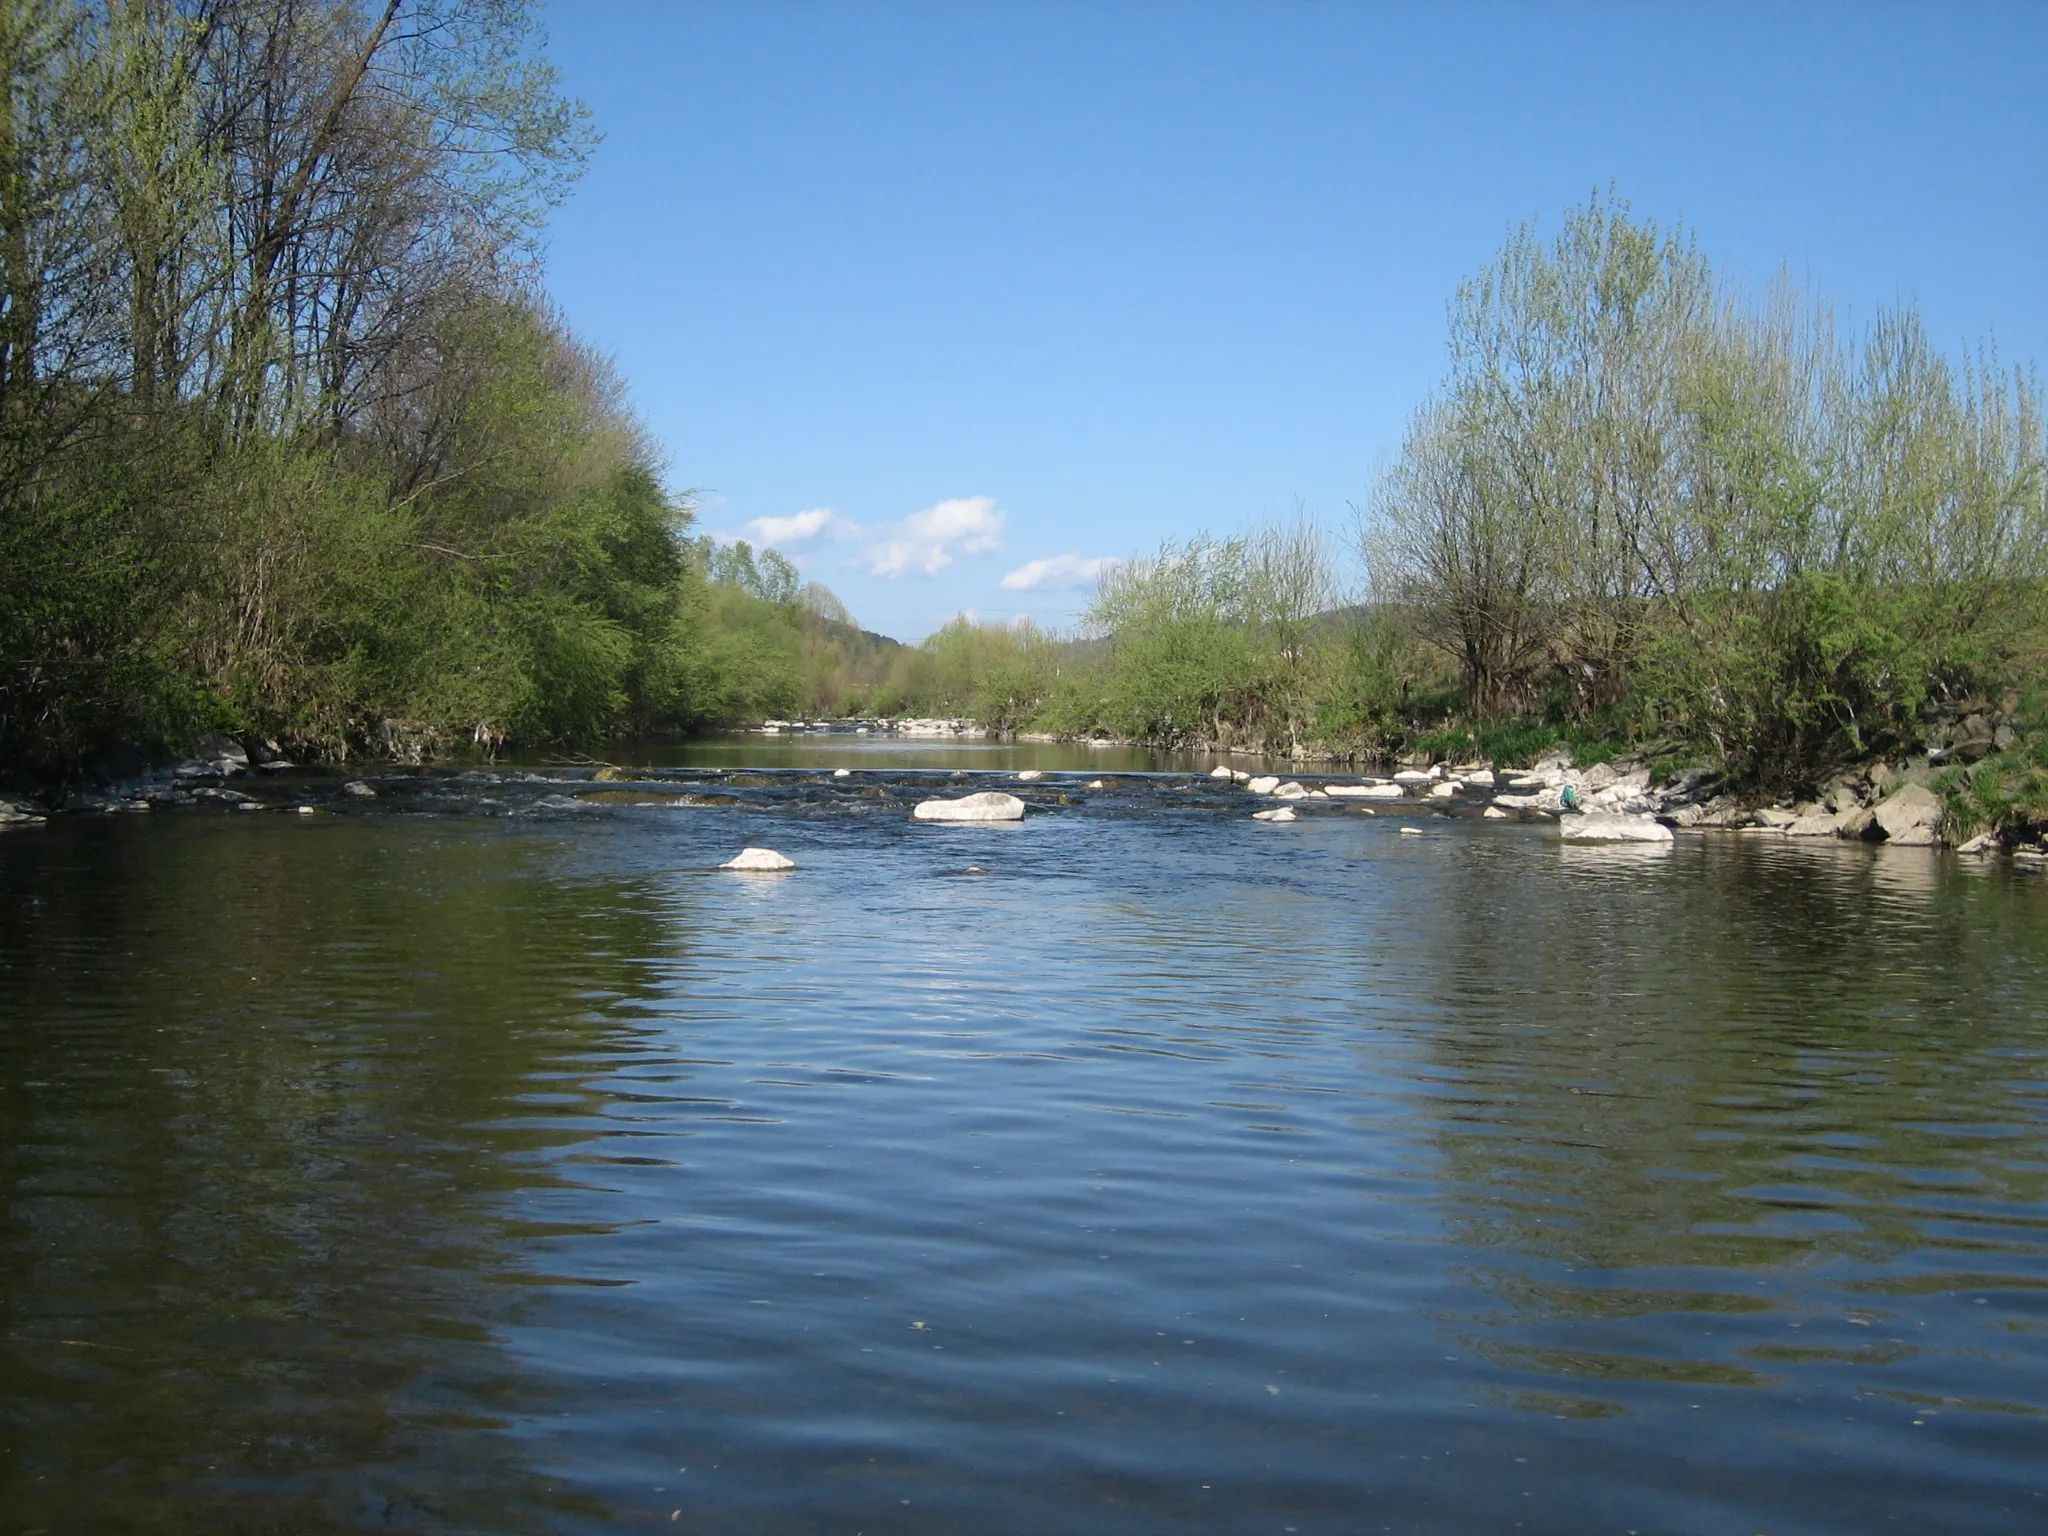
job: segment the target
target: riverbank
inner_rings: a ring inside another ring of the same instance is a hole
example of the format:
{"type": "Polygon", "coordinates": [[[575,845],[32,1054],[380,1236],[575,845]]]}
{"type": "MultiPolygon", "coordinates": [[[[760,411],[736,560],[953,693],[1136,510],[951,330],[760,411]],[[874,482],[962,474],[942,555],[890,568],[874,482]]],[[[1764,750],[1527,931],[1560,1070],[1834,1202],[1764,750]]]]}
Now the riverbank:
{"type": "Polygon", "coordinates": [[[230,737],[210,738],[203,753],[139,777],[43,799],[0,799],[0,826],[29,827],[48,820],[171,812],[310,817],[375,811],[558,814],[618,804],[755,811],[799,816],[908,815],[924,798],[997,789],[1021,797],[1031,815],[1109,810],[1121,815],[1202,813],[1280,820],[1350,815],[1395,816],[1423,829],[1436,819],[1556,824],[1567,836],[1667,839],[1675,834],[1717,833],[1798,841],[1828,839],[2012,857],[2036,866],[2045,854],[2039,826],[1972,830],[1954,811],[1953,771],[1927,759],[1874,763],[1840,774],[1812,797],[1749,795],[1707,768],[1666,773],[1639,755],[1581,764],[1563,750],[1518,766],[1468,758],[1372,773],[1315,771],[1276,759],[1252,760],[1256,773],[1228,755],[1155,754],[1126,746],[998,742],[960,722],[925,719],[824,729],[824,722],[782,722],[691,744],[653,744],[655,761],[308,765],[251,755],[230,737]]]}

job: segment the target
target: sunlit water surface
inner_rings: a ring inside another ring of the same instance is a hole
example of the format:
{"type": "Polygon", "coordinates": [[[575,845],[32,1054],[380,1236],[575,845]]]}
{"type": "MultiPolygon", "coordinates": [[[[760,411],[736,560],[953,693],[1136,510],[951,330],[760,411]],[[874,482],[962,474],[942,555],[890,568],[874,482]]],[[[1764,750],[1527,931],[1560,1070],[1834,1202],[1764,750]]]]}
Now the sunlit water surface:
{"type": "Polygon", "coordinates": [[[914,799],[995,782],[912,775],[837,748],[856,775],[690,773],[601,788],[549,768],[385,777],[372,801],[320,780],[258,787],[321,814],[185,811],[60,821],[0,838],[0,1531],[1379,1532],[2016,1532],[2048,1528],[2048,878],[1926,852],[1695,836],[1667,851],[1560,846],[1538,827],[1316,807],[1292,826],[1252,823],[1242,794],[1187,777],[1042,780],[1020,826],[913,825],[914,799]],[[744,844],[777,847],[802,868],[766,878],[710,871],[744,844]]]}

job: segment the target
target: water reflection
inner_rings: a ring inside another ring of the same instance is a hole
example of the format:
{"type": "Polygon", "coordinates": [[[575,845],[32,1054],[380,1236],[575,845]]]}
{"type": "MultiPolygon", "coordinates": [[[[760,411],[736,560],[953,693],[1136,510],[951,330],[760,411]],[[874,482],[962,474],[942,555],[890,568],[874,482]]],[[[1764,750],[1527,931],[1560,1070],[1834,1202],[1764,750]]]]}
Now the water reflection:
{"type": "Polygon", "coordinates": [[[909,787],[842,805],[830,784],[739,784],[722,807],[549,803],[558,786],[477,777],[322,817],[68,824],[0,845],[0,1506],[26,1526],[990,1531],[1783,1529],[2018,1529],[2038,1498],[2048,1284],[2048,882],[1970,872],[1935,854],[1695,837],[1651,851],[1563,847],[1537,827],[1442,823],[1412,839],[1392,819],[1327,814],[1268,828],[1208,786],[1144,780],[1005,828],[912,825],[909,787]],[[798,874],[753,881],[711,871],[747,842],[791,852],[798,874]]]}
{"type": "MultiPolygon", "coordinates": [[[[1542,920],[1501,921],[1498,858],[1478,855],[1450,866],[1459,931],[1430,951],[1452,1026],[1432,1038],[1462,1105],[1440,1121],[1448,1220],[1473,1257],[1465,1275],[1484,1305],[1443,1315],[1458,1338],[1512,1375],[1502,1400],[1549,1414],[1691,1416],[1705,1394],[1743,1392],[1758,1429],[1810,1445],[1928,1428],[1927,1413],[1990,1414],[2021,1422],[2048,1413],[2038,1329],[2016,1319],[2048,1286],[2048,1162],[2043,1161],[2040,903],[2031,889],[1952,876],[1943,861],[1906,852],[1706,841],[1680,844],[1667,860],[1560,861],[1561,882],[1522,895],[1543,905],[1542,920]]],[[[1882,1519],[1887,1498],[1927,1498],[1925,1448],[1896,1447],[1910,1474],[1873,1473],[1867,1514],[1882,1519]]],[[[1799,1465],[1750,1448],[1744,1499],[1793,1501],[1799,1465]]],[[[2011,1497],[2036,1497],[2008,1468],[1990,1474],[2011,1497]]],[[[1996,1421],[1967,1431],[1995,1442],[2006,1433],[1996,1421]]]]}
{"type": "Polygon", "coordinates": [[[563,1181],[541,1152],[576,1138],[521,1124],[533,1088],[563,1056],[624,1047],[607,1015],[649,987],[645,960],[661,933],[643,895],[622,881],[532,879],[536,848],[494,838],[422,843],[393,829],[328,838],[280,828],[64,826],[55,837],[10,842],[0,874],[0,1348],[5,1355],[0,1497],[11,1528],[324,1528],[418,1523],[542,1531],[594,1503],[531,1467],[509,1423],[540,1408],[495,1346],[498,1328],[520,1305],[501,1201],[508,1191],[563,1181]]]}

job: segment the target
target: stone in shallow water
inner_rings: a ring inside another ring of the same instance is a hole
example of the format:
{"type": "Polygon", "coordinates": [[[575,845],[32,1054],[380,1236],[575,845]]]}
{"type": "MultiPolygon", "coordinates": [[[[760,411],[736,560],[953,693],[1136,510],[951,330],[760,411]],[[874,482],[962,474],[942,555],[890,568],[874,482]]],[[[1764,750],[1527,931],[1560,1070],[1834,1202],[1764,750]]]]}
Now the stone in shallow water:
{"type": "Polygon", "coordinates": [[[1232,778],[1232,770],[1226,766],[1219,765],[1212,769],[1210,774],[1211,778],[1228,780],[1232,778]]]}
{"type": "Polygon", "coordinates": [[[1333,798],[1397,799],[1405,797],[1405,792],[1400,785],[1389,783],[1372,783],[1360,785],[1326,785],[1326,793],[1333,798]]]}
{"type": "Polygon", "coordinates": [[[1248,781],[1246,787],[1251,793],[1264,794],[1271,793],[1278,788],[1280,781],[1277,776],[1266,775],[1253,778],[1248,781]]]}
{"type": "Polygon", "coordinates": [[[1306,798],[1308,792],[1299,782],[1290,781],[1278,786],[1273,792],[1276,798],[1287,800],[1306,798]]]}
{"type": "Polygon", "coordinates": [[[736,858],[717,867],[723,870],[746,872],[773,872],[789,870],[796,868],[795,862],[776,851],[764,848],[749,847],[742,850],[736,858]]]}
{"type": "Polygon", "coordinates": [[[834,770],[833,777],[838,778],[845,778],[851,776],[851,770],[847,768],[842,767],[834,770]]]}
{"type": "Polygon", "coordinates": [[[1503,810],[1496,806],[1488,805],[1482,813],[1484,819],[1509,819],[1509,812],[1503,810]]]}
{"type": "Polygon", "coordinates": [[[1017,780],[1026,782],[1038,780],[1043,776],[1041,770],[1027,769],[1016,774],[1017,780]]]}
{"type": "Polygon", "coordinates": [[[921,802],[914,808],[913,818],[922,821],[953,822],[1000,822],[1021,820],[1025,812],[1025,803],[1016,797],[1002,792],[983,792],[952,800],[934,799],[921,802]]]}
{"type": "Polygon", "coordinates": [[[1291,806],[1283,806],[1278,808],[1254,812],[1251,819],[1269,822],[1291,822],[1297,819],[1297,812],[1291,806]]]}
{"type": "Polygon", "coordinates": [[[1567,841],[1664,843],[1673,841],[1672,830],[1651,817],[1590,813],[1563,817],[1559,822],[1561,836],[1567,841]]]}

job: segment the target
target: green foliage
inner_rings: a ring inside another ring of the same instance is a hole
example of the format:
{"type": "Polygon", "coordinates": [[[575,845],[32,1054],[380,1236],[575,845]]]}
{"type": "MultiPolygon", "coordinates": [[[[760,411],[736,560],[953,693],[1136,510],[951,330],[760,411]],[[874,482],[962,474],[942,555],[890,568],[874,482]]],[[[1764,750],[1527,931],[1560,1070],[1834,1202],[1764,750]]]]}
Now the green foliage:
{"type": "Polygon", "coordinates": [[[2039,388],[2030,374],[2003,372],[1988,351],[1953,362],[1936,351],[1911,310],[1883,315],[1861,338],[1839,341],[1828,312],[1782,287],[1755,304],[1724,297],[1688,237],[1635,221],[1617,200],[1594,198],[1545,243],[1526,227],[1459,293],[1453,313],[1453,373],[1424,410],[1361,526],[1361,545],[1384,595],[1415,614],[1417,632],[1461,672],[1467,716],[1480,722],[1535,712],[1622,742],[1662,733],[1709,753],[1738,778],[1773,787],[1810,787],[1840,763],[1913,745],[1921,703],[1989,691],[2021,676],[2043,647],[2043,590],[2048,587],[2048,453],[2039,388]]]}
{"type": "Polygon", "coordinates": [[[2011,841],[2038,840],[2048,833],[2048,692],[2026,696],[2017,715],[2014,743],[1973,765],[1953,767],[1937,775],[1933,787],[1944,798],[1946,830],[1959,841],[1989,830],[2011,841]]]}

